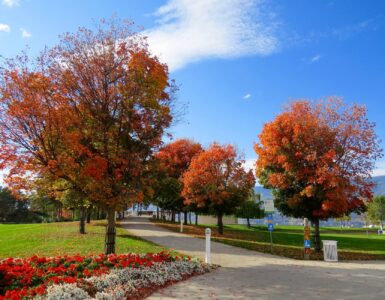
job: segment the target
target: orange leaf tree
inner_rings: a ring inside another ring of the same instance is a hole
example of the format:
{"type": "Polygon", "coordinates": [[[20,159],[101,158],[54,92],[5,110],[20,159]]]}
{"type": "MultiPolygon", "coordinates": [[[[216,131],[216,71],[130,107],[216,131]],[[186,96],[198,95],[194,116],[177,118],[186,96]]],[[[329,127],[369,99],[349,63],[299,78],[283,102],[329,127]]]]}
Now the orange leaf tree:
{"type": "Polygon", "coordinates": [[[167,67],[150,54],[144,38],[136,32],[131,31],[131,24],[112,22],[102,21],[95,31],[82,28],[75,34],[65,34],[58,45],[44,52],[32,63],[26,55],[9,61],[4,65],[0,90],[0,167],[9,170],[7,182],[14,189],[29,188],[28,183],[38,177],[66,180],[70,188],[81,194],[90,201],[104,208],[108,214],[106,253],[115,252],[115,211],[121,208],[127,200],[141,194],[144,183],[143,175],[147,170],[154,150],[160,146],[165,129],[170,125],[172,118],[170,106],[173,100],[174,84],[169,81],[167,67]]]}
{"type": "Polygon", "coordinates": [[[157,181],[157,185],[155,193],[156,204],[165,209],[169,209],[180,212],[183,211],[185,215],[184,221],[187,225],[187,207],[184,203],[184,199],[181,194],[183,188],[183,184],[181,178],[190,165],[192,159],[203,150],[200,144],[187,139],[179,139],[162,147],[159,152],[155,156],[159,162],[159,180],[157,181]]]}
{"type": "Polygon", "coordinates": [[[255,150],[258,156],[256,164],[259,181],[264,187],[272,189],[275,199],[275,204],[279,211],[286,215],[296,217],[305,217],[311,220],[315,228],[314,245],[316,250],[320,251],[319,221],[334,217],[340,217],[353,212],[361,213],[365,208],[364,199],[371,199],[373,184],[371,180],[371,175],[375,162],[382,155],[374,129],[374,124],[368,121],[365,107],[357,105],[346,105],[339,99],[331,98],[326,101],[315,103],[300,100],[292,103],[285,110],[272,121],[265,125],[259,137],[260,143],[255,144],[255,150]]]}
{"type": "Polygon", "coordinates": [[[231,214],[235,212],[236,208],[248,199],[255,184],[255,178],[251,171],[246,172],[242,165],[244,161],[239,159],[233,145],[228,145],[222,146],[215,143],[205,151],[193,158],[189,168],[184,174],[182,179],[184,186],[182,193],[187,205],[194,204],[199,208],[205,208],[216,215],[218,219],[218,232],[223,235],[223,221],[222,219],[224,214],[231,214]]]}

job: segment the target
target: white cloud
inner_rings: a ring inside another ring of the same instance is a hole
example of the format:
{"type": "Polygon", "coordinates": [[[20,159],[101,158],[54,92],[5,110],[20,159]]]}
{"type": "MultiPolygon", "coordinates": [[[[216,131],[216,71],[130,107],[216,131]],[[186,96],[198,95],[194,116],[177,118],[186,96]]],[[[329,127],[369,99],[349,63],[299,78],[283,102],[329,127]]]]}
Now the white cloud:
{"type": "MultiPolygon", "coordinates": [[[[248,172],[248,171],[252,170],[255,177],[256,173],[256,158],[248,158],[250,159],[246,159],[243,165],[244,170],[248,172]]],[[[261,186],[257,178],[256,179],[256,186],[261,186]]]]}
{"type": "Polygon", "coordinates": [[[7,24],[0,23],[0,32],[10,32],[11,29],[9,25],[7,24]]]}
{"type": "Polygon", "coordinates": [[[19,5],[19,0],[3,0],[2,3],[2,4],[6,6],[11,7],[19,5]]]}
{"type": "Polygon", "coordinates": [[[242,99],[247,99],[251,98],[251,95],[252,94],[248,93],[242,97],[244,98],[242,99]]]}
{"type": "Polygon", "coordinates": [[[248,55],[268,55],[278,50],[279,42],[276,33],[277,24],[274,20],[274,14],[270,12],[264,2],[256,0],[169,0],[166,4],[160,7],[155,14],[157,18],[158,26],[145,32],[149,39],[150,48],[163,62],[167,63],[171,71],[182,68],[190,63],[209,58],[233,58],[248,55]]]}
{"type": "Polygon", "coordinates": [[[318,54],[314,56],[310,59],[310,63],[318,62],[321,58],[321,56],[322,55],[318,54]]]}
{"type": "Polygon", "coordinates": [[[254,174],[256,169],[255,167],[256,159],[254,158],[250,158],[252,159],[246,159],[243,165],[243,167],[246,171],[253,170],[254,174]]]}
{"type": "Polygon", "coordinates": [[[385,174],[385,161],[380,161],[382,162],[378,162],[376,166],[376,169],[373,171],[372,176],[384,176],[385,174]]]}
{"type": "Polygon", "coordinates": [[[25,29],[24,28],[20,28],[20,30],[22,34],[22,38],[30,38],[32,36],[30,32],[29,32],[25,29]]]}

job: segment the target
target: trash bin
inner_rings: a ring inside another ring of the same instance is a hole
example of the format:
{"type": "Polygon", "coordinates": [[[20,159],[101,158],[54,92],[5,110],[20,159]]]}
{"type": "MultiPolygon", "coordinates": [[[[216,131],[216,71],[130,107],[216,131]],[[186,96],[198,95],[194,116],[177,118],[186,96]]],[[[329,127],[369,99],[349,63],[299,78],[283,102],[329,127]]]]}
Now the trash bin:
{"type": "Polygon", "coordinates": [[[337,242],[338,241],[328,240],[323,240],[323,245],[324,261],[332,262],[336,262],[338,261],[337,242]]]}

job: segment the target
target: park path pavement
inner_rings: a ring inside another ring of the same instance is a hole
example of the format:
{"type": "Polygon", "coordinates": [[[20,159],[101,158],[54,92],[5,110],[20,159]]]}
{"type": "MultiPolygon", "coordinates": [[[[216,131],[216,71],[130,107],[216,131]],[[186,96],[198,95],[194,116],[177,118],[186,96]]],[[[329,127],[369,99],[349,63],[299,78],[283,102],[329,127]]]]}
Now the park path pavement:
{"type": "MultiPolygon", "coordinates": [[[[181,299],[188,300],[222,299],[226,300],[235,299],[379,299],[385,299],[385,261],[347,262],[329,263],[318,261],[299,261],[260,253],[219,243],[212,242],[212,263],[221,265],[221,267],[212,272],[178,283],[151,295],[148,299],[155,300],[181,299]]],[[[195,257],[204,258],[204,240],[179,233],[169,231],[150,222],[146,217],[130,217],[121,224],[134,235],[155,243],[195,257]]]]}

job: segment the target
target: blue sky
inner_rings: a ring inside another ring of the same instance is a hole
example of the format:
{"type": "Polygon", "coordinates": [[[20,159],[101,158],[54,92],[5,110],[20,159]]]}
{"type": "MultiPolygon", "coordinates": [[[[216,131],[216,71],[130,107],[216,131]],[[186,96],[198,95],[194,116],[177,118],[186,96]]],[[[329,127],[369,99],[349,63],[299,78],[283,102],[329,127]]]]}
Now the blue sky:
{"type": "MultiPolygon", "coordinates": [[[[171,75],[180,86],[179,100],[188,104],[187,112],[182,123],[170,129],[175,137],[188,137],[207,145],[214,141],[235,144],[250,163],[256,157],[252,147],[264,123],[272,119],[290,99],[304,98],[315,99],[333,95],[343,97],[348,102],[355,102],[367,105],[370,119],[377,123],[377,132],[380,138],[385,141],[385,61],[385,1],[347,0],[332,1],[284,0],[259,1],[249,0],[168,0],[137,1],[109,0],[57,1],[35,0],[0,0],[0,54],[8,57],[16,55],[28,44],[32,53],[36,53],[46,45],[54,45],[58,40],[58,35],[64,32],[73,32],[80,26],[92,27],[94,20],[115,15],[120,18],[129,19],[142,26],[149,37],[151,50],[170,66],[171,75]]],[[[375,175],[385,174],[385,162],[379,162],[375,175]]]]}

